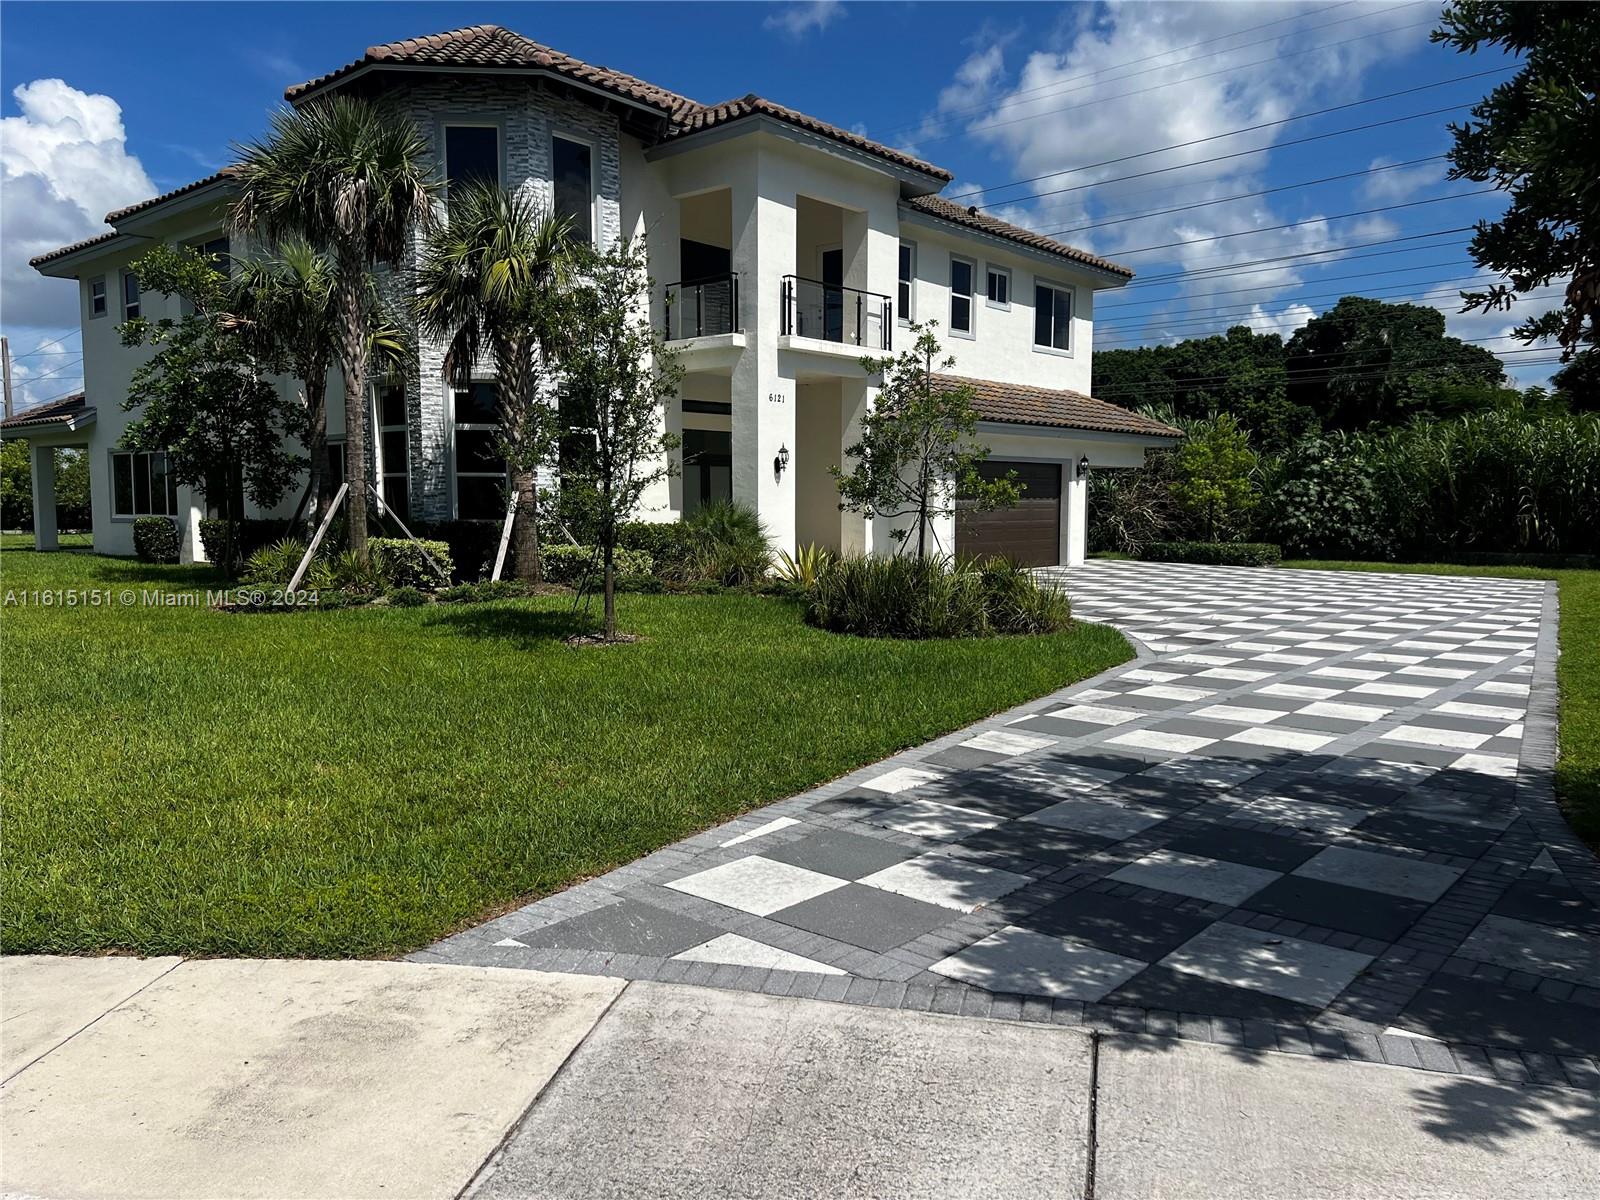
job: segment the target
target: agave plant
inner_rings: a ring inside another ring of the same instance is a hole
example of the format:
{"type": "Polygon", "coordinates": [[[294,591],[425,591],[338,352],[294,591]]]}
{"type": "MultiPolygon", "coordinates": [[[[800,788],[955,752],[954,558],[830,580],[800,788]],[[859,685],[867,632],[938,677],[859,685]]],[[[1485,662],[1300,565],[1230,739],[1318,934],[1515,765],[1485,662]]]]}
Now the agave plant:
{"type": "Polygon", "coordinates": [[[832,551],[814,543],[796,549],[793,555],[786,551],[779,551],[774,573],[779,581],[801,590],[808,591],[814,587],[819,577],[835,557],[832,551]]]}

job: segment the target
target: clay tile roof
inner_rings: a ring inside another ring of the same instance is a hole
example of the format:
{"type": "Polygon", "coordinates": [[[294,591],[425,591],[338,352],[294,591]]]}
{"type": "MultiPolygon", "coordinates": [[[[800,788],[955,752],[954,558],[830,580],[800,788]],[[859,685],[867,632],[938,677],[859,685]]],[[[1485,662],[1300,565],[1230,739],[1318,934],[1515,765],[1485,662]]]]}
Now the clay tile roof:
{"type": "Polygon", "coordinates": [[[106,222],[114,224],[136,213],[211,185],[228,178],[234,173],[234,168],[227,167],[216,173],[173,190],[112,211],[106,215],[106,222]]]}
{"type": "Polygon", "coordinates": [[[912,198],[902,202],[910,207],[970,229],[980,231],[1040,250],[1126,278],[1132,278],[1134,273],[1132,269],[1037,233],[998,219],[945,198],[929,195],[912,198]]]}
{"type": "Polygon", "coordinates": [[[0,421],[0,428],[11,430],[68,422],[84,416],[93,414],[94,410],[86,405],[85,393],[80,392],[17,412],[12,416],[0,421]]]}
{"type": "Polygon", "coordinates": [[[1165,438],[1182,438],[1182,431],[1146,416],[1074,391],[1039,388],[988,380],[940,375],[936,377],[943,384],[970,386],[976,393],[976,407],[985,421],[1057,427],[1165,438]]]}
{"type": "Polygon", "coordinates": [[[709,106],[701,106],[676,117],[672,136],[687,135],[754,115],[765,115],[843,143],[947,182],[954,176],[944,169],[895,149],[754,94],[709,106]]]}
{"type": "Polygon", "coordinates": [[[29,265],[35,268],[41,267],[49,263],[77,252],[111,240],[119,236],[116,231],[109,231],[81,241],[57,248],[35,256],[29,260],[29,265]]]}
{"type": "Polygon", "coordinates": [[[657,108],[669,115],[699,106],[696,102],[622,72],[584,62],[497,25],[480,25],[369,47],[361,58],[325,75],[285,89],[285,98],[291,101],[330,84],[364,66],[376,64],[518,69],[544,69],[657,108]]]}

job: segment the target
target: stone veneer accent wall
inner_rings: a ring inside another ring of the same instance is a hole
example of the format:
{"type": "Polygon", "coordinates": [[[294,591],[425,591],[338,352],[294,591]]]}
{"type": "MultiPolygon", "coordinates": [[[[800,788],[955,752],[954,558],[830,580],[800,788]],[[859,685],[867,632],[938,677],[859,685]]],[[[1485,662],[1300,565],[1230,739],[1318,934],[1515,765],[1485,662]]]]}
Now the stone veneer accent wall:
{"type": "MultiPolygon", "coordinates": [[[[407,86],[394,97],[434,147],[436,161],[443,161],[443,126],[457,121],[499,123],[505,185],[531,191],[547,206],[554,202],[551,175],[551,135],[565,131],[596,146],[597,231],[603,245],[611,245],[621,234],[621,187],[619,134],[616,120],[582,103],[552,95],[530,80],[483,80],[453,78],[407,86]]],[[[443,379],[444,345],[424,341],[419,347],[418,377],[408,388],[408,426],[412,515],[421,520],[447,520],[451,515],[451,402],[443,379]]],[[[489,363],[479,365],[492,373],[489,363]]]]}

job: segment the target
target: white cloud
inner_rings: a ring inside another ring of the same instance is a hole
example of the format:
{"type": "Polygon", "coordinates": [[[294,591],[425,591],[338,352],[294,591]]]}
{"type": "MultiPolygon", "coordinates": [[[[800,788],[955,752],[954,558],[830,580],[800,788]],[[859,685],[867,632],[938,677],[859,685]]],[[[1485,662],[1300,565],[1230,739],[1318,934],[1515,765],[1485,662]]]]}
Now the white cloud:
{"type": "Polygon", "coordinates": [[[844,7],[840,0],[806,0],[806,2],[785,5],[767,17],[763,23],[764,28],[777,31],[792,39],[799,40],[814,32],[823,32],[836,20],[845,14],[844,7]]]}
{"type": "Polygon", "coordinates": [[[1296,331],[1318,314],[1308,305],[1301,303],[1292,303],[1277,312],[1269,312],[1259,303],[1252,306],[1250,314],[1230,324],[1246,324],[1254,333],[1263,334],[1278,333],[1286,340],[1296,331]]]}
{"type": "Polygon", "coordinates": [[[0,258],[0,316],[9,332],[17,326],[56,330],[77,326],[79,315],[77,292],[71,284],[39,276],[27,263],[31,256],[108,230],[103,218],[108,211],[153,195],[157,190],[136,156],[128,152],[120,105],[109,96],[85,93],[58,79],[41,79],[12,89],[22,115],[0,119],[0,205],[5,215],[3,254],[0,258]]]}
{"type": "Polygon", "coordinates": [[[1362,195],[1367,199],[1387,203],[1396,203],[1409,200],[1425,188],[1440,183],[1444,180],[1446,168],[1443,162],[1423,163],[1413,167],[1392,167],[1397,160],[1390,156],[1380,156],[1373,159],[1370,165],[1375,171],[1363,182],[1362,195]]]}
{"type": "MultiPolygon", "coordinates": [[[[958,126],[1002,160],[1004,175],[1033,182],[970,199],[1010,219],[1122,261],[1144,274],[1222,268],[1260,258],[1301,254],[1388,235],[1389,222],[1327,222],[1298,193],[1197,207],[1201,202],[1251,192],[1281,181],[1264,175],[1274,141],[1295,136],[1305,128],[1294,124],[1239,134],[1230,132],[1360,97],[1373,67],[1425,45],[1424,29],[1330,44],[1397,25],[1380,12],[1322,34],[1313,28],[1335,18],[1299,18],[1305,10],[1296,3],[1151,5],[1115,0],[1087,16],[1082,5],[1069,7],[1055,29],[1032,29],[1025,58],[1008,68],[994,43],[978,46],[958,69],[931,116],[950,132],[958,126]],[[1108,218],[1181,206],[1185,210],[1084,229],[1108,218]],[[1175,148],[1121,162],[1109,162],[1162,145],[1175,148]],[[1145,253],[1141,249],[1192,240],[1194,244],[1145,253]],[[1165,168],[1179,168],[1135,180],[1122,177],[1165,168]],[[1267,228],[1300,221],[1292,230],[1267,228]]],[[[1273,297],[1306,279],[1315,269],[1292,262],[1247,276],[1250,286],[1264,288],[1263,313],[1272,313],[1273,297]]],[[[1203,274],[1183,282],[1181,309],[1204,312],[1211,292],[1242,286],[1238,277],[1209,283],[1203,274]]],[[[1329,199],[1323,211],[1340,211],[1341,202],[1329,199]]]]}

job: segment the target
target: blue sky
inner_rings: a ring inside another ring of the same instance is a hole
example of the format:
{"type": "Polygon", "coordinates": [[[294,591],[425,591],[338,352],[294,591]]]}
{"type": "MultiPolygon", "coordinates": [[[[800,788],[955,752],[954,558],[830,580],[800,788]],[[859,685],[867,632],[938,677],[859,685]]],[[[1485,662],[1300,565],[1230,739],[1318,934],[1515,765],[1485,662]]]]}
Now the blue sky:
{"type": "MultiPolygon", "coordinates": [[[[4,4],[0,55],[3,312],[25,397],[38,401],[75,387],[72,287],[29,272],[28,255],[100,231],[104,210],[201,177],[227,162],[231,142],[258,134],[285,87],[357,58],[365,46],[471,24],[497,22],[587,60],[613,66],[707,102],[754,91],[948,166],[958,177],[945,194],[1131,264],[1141,276],[1126,293],[1100,295],[1096,346],[1123,346],[1215,332],[1237,322],[1287,333],[1347,291],[1455,308],[1452,289],[1476,274],[1456,229],[1499,209],[1498,195],[1439,201],[1480,185],[1445,182],[1446,123],[1505,76],[1446,81],[1511,65],[1496,55],[1461,56],[1427,42],[1437,3],[971,4],[964,3],[636,4],[4,4]],[[1279,121],[1338,104],[1353,106],[1308,120],[1279,121]],[[1316,136],[1374,122],[1393,123],[1337,136],[1316,136]],[[1369,103],[1353,102],[1406,89],[1425,89],[1369,103]]],[[[1499,351],[1517,351],[1505,314],[1460,316],[1451,311],[1450,331],[1499,351]]],[[[1544,353],[1509,354],[1522,382],[1544,380],[1544,353]]]]}

